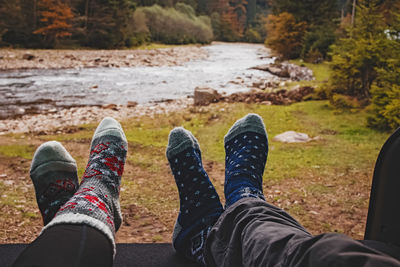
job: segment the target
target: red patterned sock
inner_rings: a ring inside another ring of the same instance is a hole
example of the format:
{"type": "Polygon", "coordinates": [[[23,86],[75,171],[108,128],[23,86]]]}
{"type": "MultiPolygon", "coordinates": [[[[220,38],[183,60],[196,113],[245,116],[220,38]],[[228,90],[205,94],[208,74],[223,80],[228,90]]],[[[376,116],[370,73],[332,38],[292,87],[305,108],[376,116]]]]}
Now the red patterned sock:
{"type": "Polygon", "coordinates": [[[92,141],[90,156],[88,164],[79,189],[74,195],[65,205],[60,208],[55,217],[47,226],[48,227],[59,224],[86,224],[95,228],[102,232],[109,238],[115,249],[114,237],[121,224],[122,220],[119,201],[119,194],[121,177],[123,172],[127,150],[127,142],[122,128],[118,122],[111,118],[105,118],[97,128],[92,141]]]}

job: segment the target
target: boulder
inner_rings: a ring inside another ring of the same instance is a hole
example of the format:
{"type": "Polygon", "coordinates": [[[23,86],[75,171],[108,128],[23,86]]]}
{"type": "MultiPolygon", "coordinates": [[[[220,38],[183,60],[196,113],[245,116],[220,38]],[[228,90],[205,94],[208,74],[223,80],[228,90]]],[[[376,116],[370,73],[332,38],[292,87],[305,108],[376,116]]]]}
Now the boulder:
{"type": "Polygon", "coordinates": [[[132,108],[137,106],[139,104],[137,102],[133,101],[128,101],[127,103],[127,107],[132,108]]]}
{"type": "Polygon", "coordinates": [[[281,78],[289,78],[294,81],[299,81],[304,80],[308,81],[314,79],[312,70],[308,69],[307,67],[303,67],[293,64],[286,62],[281,62],[283,63],[271,64],[265,64],[250,68],[263,71],[266,71],[281,78]]]}
{"type": "Polygon", "coordinates": [[[107,109],[118,110],[118,106],[115,104],[106,104],[102,105],[103,110],[104,109],[107,109]]]}
{"type": "Polygon", "coordinates": [[[304,143],[312,140],[314,139],[310,138],[307,134],[293,131],[289,131],[285,132],[275,136],[272,141],[276,141],[286,143],[304,143]]]}
{"type": "Polygon", "coordinates": [[[219,101],[221,99],[221,95],[214,89],[210,88],[204,88],[196,87],[194,93],[194,105],[199,105],[197,106],[205,105],[209,105],[210,103],[214,103],[219,101]]]}

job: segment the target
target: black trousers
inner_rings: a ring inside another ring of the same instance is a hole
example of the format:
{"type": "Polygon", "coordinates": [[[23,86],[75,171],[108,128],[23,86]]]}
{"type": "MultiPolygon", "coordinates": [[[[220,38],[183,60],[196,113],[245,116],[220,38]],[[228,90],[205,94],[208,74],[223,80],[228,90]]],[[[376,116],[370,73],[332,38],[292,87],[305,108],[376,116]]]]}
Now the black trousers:
{"type": "MultiPolygon", "coordinates": [[[[372,241],[356,241],[349,238],[344,235],[331,233],[313,236],[304,229],[300,224],[284,211],[265,202],[254,198],[245,198],[237,202],[224,212],[214,226],[206,241],[205,257],[208,266],[227,266],[231,267],[242,266],[326,266],[400,266],[400,249],[380,242],[372,241]]],[[[111,244],[104,234],[95,229],[85,225],[59,225],[48,229],[23,251],[13,266],[112,266],[113,260],[113,253],[111,244]]]]}
{"type": "Polygon", "coordinates": [[[240,200],[225,211],[214,226],[209,235],[206,242],[205,257],[208,266],[228,267],[245,266],[326,266],[400,266],[400,261],[391,256],[400,257],[400,249],[379,242],[371,241],[362,242],[354,240],[344,235],[332,233],[313,236],[302,226],[286,212],[261,200],[253,198],[246,198],[240,200]]]}
{"type": "Polygon", "coordinates": [[[50,228],[45,231],[25,249],[17,259],[13,266],[17,267],[28,266],[42,267],[47,266],[56,267],[86,267],[95,266],[104,267],[113,265],[113,249],[111,243],[105,235],[96,229],[86,225],[72,225],[67,224],[63,225],[58,225],[50,228]]]}

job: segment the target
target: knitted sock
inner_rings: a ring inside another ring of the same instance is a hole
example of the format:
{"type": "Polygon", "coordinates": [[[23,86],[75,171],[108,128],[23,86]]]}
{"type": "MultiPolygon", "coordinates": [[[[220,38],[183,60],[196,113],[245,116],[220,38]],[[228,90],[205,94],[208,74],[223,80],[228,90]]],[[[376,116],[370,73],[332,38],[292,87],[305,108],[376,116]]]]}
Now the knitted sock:
{"type": "Polygon", "coordinates": [[[30,171],[30,176],[35,188],[36,197],[40,212],[41,212],[44,224],[45,226],[51,221],[58,210],[63,205],[71,198],[78,188],[78,179],[76,162],[62,145],[58,142],[54,141],[50,141],[39,146],[34,155],[30,171]]]}
{"type": "Polygon", "coordinates": [[[201,154],[198,143],[194,136],[188,131],[180,127],[172,130],[169,136],[169,141],[166,153],[168,160],[178,188],[180,201],[180,211],[175,226],[173,234],[173,245],[176,251],[182,254],[188,258],[204,265],[204,250],[205,240],[212,227],[223,211],[223,209],[218,195],[207,174],[202,165],[201,154]]]}
{"type": "Polygon", "coordinates": [[[120,183],[126,157],[127,149],[127,140],[120,124],[112,118],[106,117],[100,124],[96,130],[92,140],[89,161],[80,186],[78,190],[70,200],[65,205],[60,208],[55,217],[44,229],[59,224],[85,224],[95,228],[102,232],[108,237],[111,242],[115,253],[115,246],[114,237],[122,222],[122,218],[120,209],[119,196],[120,183]]]}
{"type": "Polygon", "coordinates": [[[249,114],[236,122],[229,131],[224,139],[226,156],[225,181],[224,190],[226,201],[226,208],[230,206],[241,198],[248,197],[260,198],[264,200],[262,185],[262,178],[267,158],[268,150],[268,142],[266,130],[261,117],[255,114],[249,114]]]}

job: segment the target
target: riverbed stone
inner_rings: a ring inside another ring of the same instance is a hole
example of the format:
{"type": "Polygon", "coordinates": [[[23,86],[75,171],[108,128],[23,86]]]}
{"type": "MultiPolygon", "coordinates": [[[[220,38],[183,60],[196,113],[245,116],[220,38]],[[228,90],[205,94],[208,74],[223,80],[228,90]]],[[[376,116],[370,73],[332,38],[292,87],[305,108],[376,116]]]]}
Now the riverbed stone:
{"type": "Polygon", "coordinates": [[[301,133],[293,131],[286,131],[286,132],[276,135],[273,139],[273,141],[281,142],[286,143],[304,143],[313,140],[313,139],[309,137],[306,133],[301,133]]]}
{"type": "Polygon", "coordinates": [[[213,103],[218,102],[221,97],[221,96],[215,89],[204,87],[196,87],[194,93],[194,105],[202,106],[203,105],[208,105],[211,103],[213,103]]]}
{"type": "Polygon", "coordinates": [[[25,53],[22,58],[25,60],[31,60],[35,59],[35,56],[34,55],[29,53],[25,53]]]}

